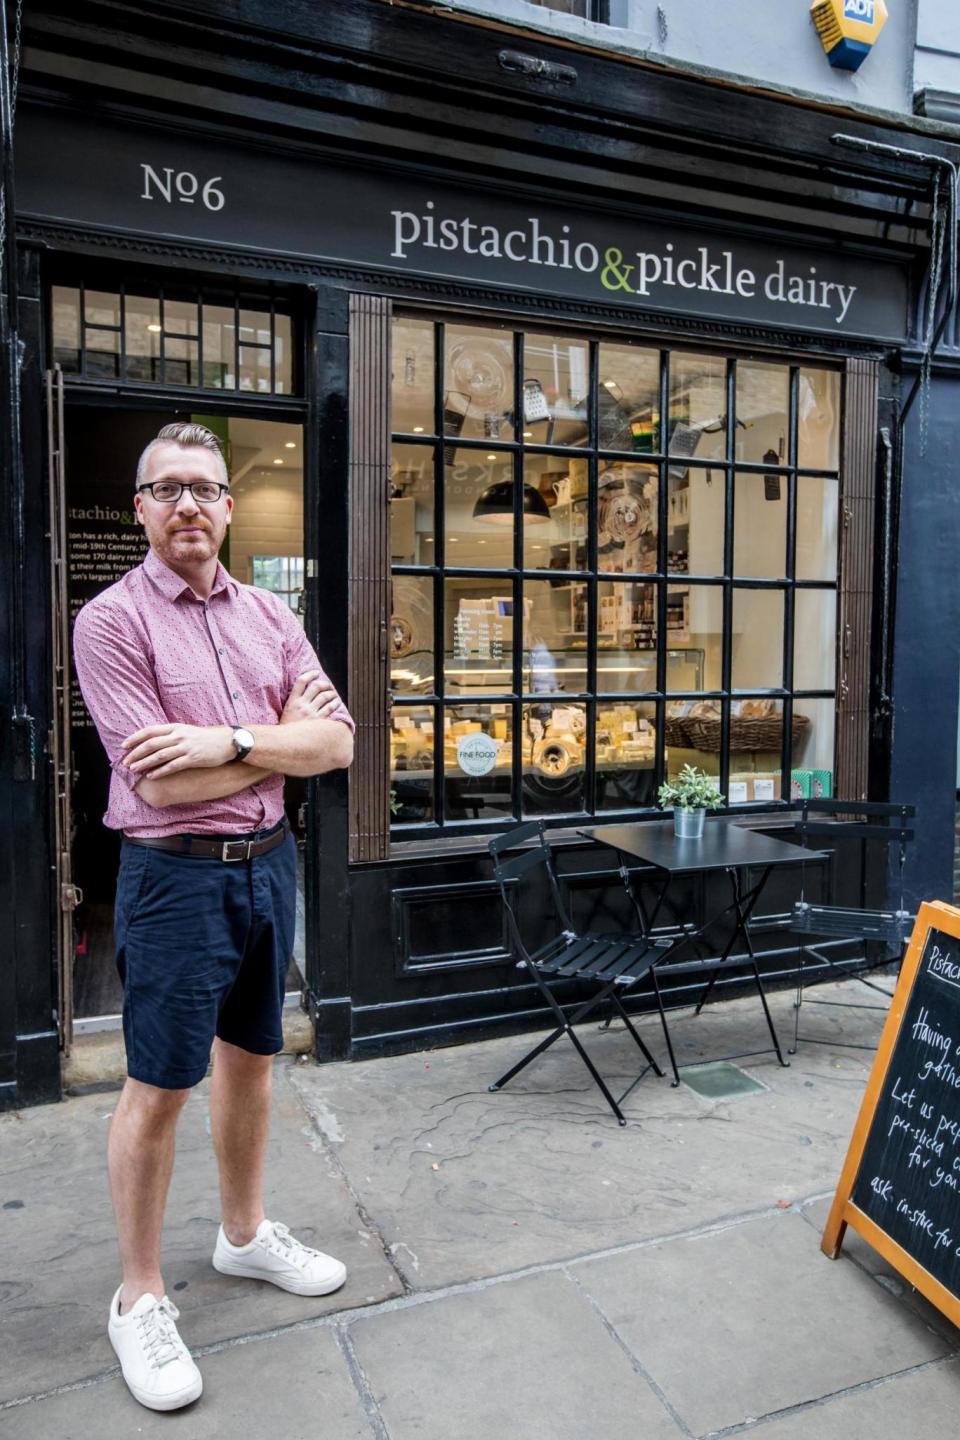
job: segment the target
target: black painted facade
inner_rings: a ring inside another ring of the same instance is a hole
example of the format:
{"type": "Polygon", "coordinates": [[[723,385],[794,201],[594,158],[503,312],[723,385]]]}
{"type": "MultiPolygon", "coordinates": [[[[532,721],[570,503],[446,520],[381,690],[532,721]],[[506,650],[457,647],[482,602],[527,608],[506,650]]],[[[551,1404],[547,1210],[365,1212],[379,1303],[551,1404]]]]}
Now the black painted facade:
{"type": "MultiPolygon", "coordinates": [[[[307,625],[332,676],[348,692],[349,295],[360,291],[433,307],[729,346],[737,352],[877,360],[881,380],[877,427],[891,437],[891,466],[878,474],[870,712],[870,796],[916,803],[918,839],[910,861],[908,899],[951,898],[958,677],[958,488],[955,483],[960,343],[955,312],[949,313],[930,388],[913,405],[900,452],[897,417],[921,366],[933,168],[906,155],[837,146],[836,133],[958,161],[953,129],[905,116],[900,126],[666,72],[421,6],[358,0],[328,8],[287,0],[204,0],[139,7],[106,0],[75,6],[50,0],[27,8],[15,120],[22,137],[7,194],[16,201],[20,408],[6,404],[0,686],[4,714],[0,784],[0,902],[8,943],[0,969],[0,1106],[57,1098],[59,1093],[49,730],[52,718],[43,374],[49,360],[45,294],[63,276],[156,275],[198,284],[217,276],[284,294],[302,325],[306,440],[306,555],[317,563],[308,588],[307,625]],[[754,272],[778,253],[811,256],[842,285],[858,270],[874,290],[862,324],[836,325],[835,315],[778,322],[778,310],[690,291],[682,308],[564,275],[561,283],[445,258],[442,273],[424,253],[392,256],[383,214],[447,196],[514,218],[524,210],[597,227],[608,251],[614,222],[656,234],[716,235],[718,252],[739,247],[754,272]],[[197,174],[198,193],[142,201],[142,136],[155,174],[197,174]],[[310,207],[290,176],[346,175],[343,191],[316,195],[319,241],[310,240],[310,207]],[[230,157],[224,210],[203,205],[203,160],[230,157]],[[564,68],[563,74],[525,73],[510,57],[519,52],[564,68]]],[[[308,985],[320,1059],[360,1057],[538,1025],[544,1016],[507,956],[482,835],[395,845],[386,860],[350,865],[348,780],[339,774],[312,785],[307,814],[308,985]]],[[[567,835],[560,863],[580,913],[627,919],[618,878],[592,850],[567,835]]],[[[767,893],[771,912],[793,901],[797,877],[778,877],[767,893]]],[[[144,401],[117,384],[99,393],[119,408],[144,401]]],[[[184,397],[158,386],[150,402],[158,409],[184,397]]],[[[688,905],[711,903],[698,881],[688,905]]],[[[752,823],[781,825],[782,813],[752,823]]]]}

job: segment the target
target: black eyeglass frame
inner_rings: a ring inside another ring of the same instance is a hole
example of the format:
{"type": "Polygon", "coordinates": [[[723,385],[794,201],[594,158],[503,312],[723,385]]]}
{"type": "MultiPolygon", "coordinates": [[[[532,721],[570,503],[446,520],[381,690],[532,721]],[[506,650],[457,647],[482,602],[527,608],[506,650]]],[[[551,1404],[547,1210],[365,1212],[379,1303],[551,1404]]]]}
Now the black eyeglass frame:
{"type": "Polygon", "coordinates": [[[156,503],[165,504],[175,504],[179,502],[185,489],[190,491],[192,497],[198,504],[211,505],[218,503],[222,499],[225,492],[229,493],[230,486],[223,482],[183,482],[161,481],[159,482],[147,482],[137,487],[135,493],[140,494],[144,491],[149,491],[156,503]],[[176,485],[179,493],[167,500],[160,499],[153,493],[156,485],[176,485]],[[217,484],[219,493],[215,499],[205,500],[195,494],[195,487],[217,484]]]}

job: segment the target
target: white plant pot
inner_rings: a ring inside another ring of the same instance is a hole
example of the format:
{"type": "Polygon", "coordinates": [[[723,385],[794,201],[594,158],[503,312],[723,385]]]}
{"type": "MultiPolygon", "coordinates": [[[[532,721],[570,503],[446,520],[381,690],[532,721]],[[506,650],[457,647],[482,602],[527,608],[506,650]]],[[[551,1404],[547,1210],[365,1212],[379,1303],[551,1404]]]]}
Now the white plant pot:
{"type": "Polygon", "coordinates": [[[675,833],[678,838],[700,839],[703,835],[706,812],[706,808],[694,809],[673,808],[675,833]]]}

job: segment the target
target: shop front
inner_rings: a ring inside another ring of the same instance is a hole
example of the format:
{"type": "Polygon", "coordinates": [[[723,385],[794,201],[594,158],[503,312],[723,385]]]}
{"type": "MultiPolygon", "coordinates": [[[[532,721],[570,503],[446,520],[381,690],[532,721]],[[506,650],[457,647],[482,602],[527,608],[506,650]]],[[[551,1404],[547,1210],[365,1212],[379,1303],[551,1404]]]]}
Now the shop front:
{"type": "MultiPolygon", "coordinates": [[[[21,334],[25,349],[22,449],[27,518],[21,591],[31,644],[22,664],[46,746],[18,830],[49,857],[49,882],[31,873],[34,937],[23,949],[10,1100],[55,1092],[56,1041],[116,1020],[110,929],[116,843],[100,827],[107,772],[68,667],[69,622],[82,602],[140,558],[129,498],[137,453],[171,417],[199,418],[223,437],[237,508],[224,561],[239,580],[277,590],[303,621],[359,724],[353,771],[287,790],[301,851],[301,926],[288,987],[309,1000],[319,1058],[359,1057],[539,1024],[536,993],[512,963],[485,847],[489,837],[528,817],[549,826],[574,913],[607,928],[627,920],[618,873],[577,834],[587,823],[655,817],[657,787],[689,762],[714,774],[732,815],[771,832],[788,823],[791,799],[810,794],[881,798],[915,780],[893,749],[890,706],[898,512],[897,398],[917,352],[918,300],[928,268],[931,173],[925,163],[838,165],[832,115],[797,120],[788,102],[763,101],[768,127],[750,159],[729,152],[753,100],[703,85],[704,116],[727,141],[710,172],[703,118],[685,121],[667,78],[591,56],[585,92],[593,123],[549,100],[571,146],[531,152],[537,107],[508,87],[495,103],[517,112],[515,135],[461,139],[475,96],[455,112],[429,97],[397,129],[351,111],[346,77],[331,81],[322,110],[269,89],[281,50],[224,60],[216,105],[192,73],[167,81],[150,38],[94,107],[82,103],[90,79],[51,30],[27,56],[15,131],[21,334]],[[674,112],[673,127],[614,174],[616,93],[627,81],[674,112]],[[669,147],[683,184],[664,179],[669,147]]],[[[461,60],[477,76],[505,39],[485,26],[461,60]]],[[[375,44],[367,57],[398,115],[404,90],[375,44]]],[[[772,911],[792,903],[799,878],[783,874],[764,896],[772,911]]],[[[410,9],[391,38],[413,47],[426,18],[410,9]]],[[[884,874],[833,874],[830,883],[883,891],[884,874]]],[[[696,914],[712,897],[694,885],[679,902],[696,914]]],[[[767,942],[788,974],[792,955],[776,932],[767,942]]],[[[419,59],[433,79],[456,58],[419,59]]],[[[924,413],[938,425],[937,388],[924,413]]]]}

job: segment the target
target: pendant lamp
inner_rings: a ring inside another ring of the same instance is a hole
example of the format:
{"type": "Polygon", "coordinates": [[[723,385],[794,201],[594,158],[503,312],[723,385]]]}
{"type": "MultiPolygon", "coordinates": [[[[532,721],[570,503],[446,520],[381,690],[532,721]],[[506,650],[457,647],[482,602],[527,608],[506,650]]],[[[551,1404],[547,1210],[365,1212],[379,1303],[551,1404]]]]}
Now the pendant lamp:
{"type": "MultiPolygon", "coordinates": [[[[478,497],[473,508],[473,518],[482,523],[494,525],[512,525],[514,515],[514,485],[512,480],[501,480],[487,486],[478,497]]],[[[522,505],[524,518],[527,523],[549,523],[550,512],[542,495],[530,485],[524,483],[522,505]]]]}

